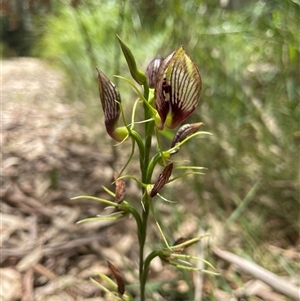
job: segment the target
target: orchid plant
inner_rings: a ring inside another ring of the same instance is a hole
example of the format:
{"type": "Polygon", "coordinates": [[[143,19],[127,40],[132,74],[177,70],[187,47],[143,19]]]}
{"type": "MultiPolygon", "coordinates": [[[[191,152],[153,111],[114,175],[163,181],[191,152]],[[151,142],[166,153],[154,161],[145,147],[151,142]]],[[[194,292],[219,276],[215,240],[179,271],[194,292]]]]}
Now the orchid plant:
{"type": "MultiPolygon", "coordinates": [[[[137,93],[138,98],[134,104],[130,123],[126,120],[120,95],[116,87],[106,76],[102,71],[97,68],[100,98],[104,115],[106,131],[118,144],[131,142],[131,154],[122,170],[115,174],[115,192],[103,187],[109,197],[105,199],[91,196],[79,196],[75,199],[83,198],[95,200],[114,208],[113,213],[84,219],[79,222],[85,222],[99,220],[119,220],[131,216],[136,220],[139,249],[139,270],[140,300],[144,301],[146,297],[146,287],[151,261],[156,257],[180,269],[190,270],[216,274],[214,267],[208,262],[198,257],[189,255],[184,253],[186,248],[198,242],[202,237],[190,238],[179,238],[172,245],[168,242],[158,221],[153,202],[163,187],[170,182],[178,180],[192,174],[202,174],[202,167],[192,166],[176,166],[172,159],[182,146],[196,136],[210,134],[199,130],[203,123],[185,124],[178,128],[168,150],[163,150],[160,144],[161,134],[166,128],[171,130],[177,127],[193,113],[199,103],[202,86],[202,81],[198,68],[182,47],[176,50],[164,59],[158,55],[149,64],[145,73],[139,70],[134,57],[128,46],[118,37],[119,42],[128,65],[132,77],[137,84],[127,78],[119,77],[127,82],[137,93]],[[146,241],[149,215],[153,217],[163,241],[164,246],[145,256],[144,249],[146,241]],[[126,198],[125,178],[130,178],[139,184],[142,191],[141,204],[142,208],[141,213],[126,198]],[[139,153],[141,177],[140,179],[132,175],[123,174],[131,160],[136,149],[136,145],[139,153]],[[135,112],[139,109],[144,110],[144,133],[139,133],[135,128],[135,112]],[[203,261],[209,268],[201,271],[189,261],[203,261]],[[151,158],[152,139],[157,139],[157,144],[155,153],[151,158]],[[155,168],[163,168],[157,179],[153,179],[153,172],[155,168]],[[174,169],[185,170],[181,175],[171,178],[174,169]]],[[[107,263],[114,277],[115,281],[103,274],[97,274],[102,279],[101,283],[93,280],[103,291],[114,296],[116,300],[134,300],[127,290],[120,270],[112,262],[107,263]]]]}

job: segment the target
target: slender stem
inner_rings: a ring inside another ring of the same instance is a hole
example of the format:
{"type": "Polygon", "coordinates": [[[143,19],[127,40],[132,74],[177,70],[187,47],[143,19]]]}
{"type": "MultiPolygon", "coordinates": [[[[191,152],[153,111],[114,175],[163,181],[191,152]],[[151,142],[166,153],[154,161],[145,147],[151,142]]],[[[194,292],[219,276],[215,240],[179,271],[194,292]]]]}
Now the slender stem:
{"type": "Polygon", "coordinates": [[[142,225],[141,238],[139,242],[140,244],[140,260],[139,264],[140,264],[139,268],[140,288],[140,293],[141,301],[145,301],[145,292],[146,280],[144,276],[144,248],[146,239],[147,231],[147,222],[149,214],[149,200],[147,200],[147,197],[142,198],[145,200],[144,205],[144,210],[142,216],[142,225]]]}
{"type": "MultiPolygon", "coordinates": [[[[142,179],[143,183],[146,183],[147,171],[149,162],[151,145],[152,140],[152,136],[154,128],[154,121],[152,121],[145,123],[144,131],[145,133],[145,146],[144,165],[144,169],[142,173],[142,179]]],[[[147,105],[147,104],[144,103],[144,119],[147,120],[151,118],[151,112],[147,105]]],[[[149,89],[147,81],[144,84],[144,98],[148,100],[149,96],[149,89]]]]}
{"type": "Polygon", "coordinates": [[[147,257],[144,262],[144,269],[142,277],[143,282],[145,282],[146,283],[149,271],[150,264],[153,259],[163,253],[162,252],[161,250],[154,250],[156,251],[152,251],[147,257]]]}
{"type": "MultiPolygon", "coordinates": [[[[141,301],[145,301],[145,290],[146,282],[144,261],[144,248],[146,240],[147,232],[147,223],[150,209],[149,204],[150,198],[146,191],[146,190],[143,186],[143,196],[142,200],[144,209],[142,215],[142,224],[141,235],[139,240],[140,254],[139,270],[140,288],[140,295],[141,301]]],[[[152,135],[154,127],[154,122],[145,123],[144,131],[145,137],[145,143],[144,152],[142,160],[143,161],[143,165],[141,169],[142,175],[142,182],[149,185],[147,177],[149,161],[150,157],[150,152],[152,139],[152,135]]],[[[144,117],[146,121],[151,117],[151,113],[149,109],[145,103],[144,106],[144,117]]],[[[148,101],[149,93],[149,87],[146,81],[144,84],[144,96],[148,101]]]]}
{"type": "MultiPolygon", "coordinates": [[[[139,149],[140,159],[140,168],[143,175],[143,172],[145,168],[145,161],[144,156],[145,158],[145,152],[144,145],[140,136],[136,131],[129,128],[128,129],[128,130],[131,136],[137,143],[139,149]]],[[[142,183],[143,181],[143,176],[142,178],[142,183]]]]}
{"type": "Polygon", "coordinates": [[[158,162],[161,157],[161,153],[157,153],[150,161],[148,165],[146,180],[149,181],[151,181],[152,174],[155,166],[158,162]]]}
{"type": "Polygon", "coordinates": [[[155,213],[154,209],[153,202],[150,202],[149,204],[151,213],[154,219],[158,229],[168,249],[170,249],[169,243],[168,242],[160,226],[155,213]]]}

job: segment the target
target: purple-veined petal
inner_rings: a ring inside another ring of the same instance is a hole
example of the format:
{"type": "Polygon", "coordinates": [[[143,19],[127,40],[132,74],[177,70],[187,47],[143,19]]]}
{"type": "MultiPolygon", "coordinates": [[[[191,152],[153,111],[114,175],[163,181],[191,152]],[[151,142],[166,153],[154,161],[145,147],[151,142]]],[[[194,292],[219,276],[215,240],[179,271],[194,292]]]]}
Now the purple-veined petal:
{"type": "Polygon", "coordinates": [[[114,133],[115,131],[120,114],[120,110],[119,103],[121,103],[121,98],[119,93],[115,85],[97,68],[98,76],[98,81],[100,98],[105,119],[105,124],[107,132],[114,140],[120,141],[120,139],[116,138],[114,133]]]}

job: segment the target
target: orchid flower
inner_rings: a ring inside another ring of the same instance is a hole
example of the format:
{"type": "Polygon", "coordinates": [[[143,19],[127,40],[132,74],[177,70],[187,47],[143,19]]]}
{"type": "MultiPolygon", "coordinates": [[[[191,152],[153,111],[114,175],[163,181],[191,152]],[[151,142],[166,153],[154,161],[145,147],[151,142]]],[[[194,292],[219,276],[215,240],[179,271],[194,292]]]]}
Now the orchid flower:
{"type": "Polygon", "coordinates": [[[115,140],[118,142],[125,140],[128,135],[128,131],[125,126],[118,127],[118,122],[120,114],[120,110],[121,98],[119,93],[115,85],[106,77],[104,73],[97,68],[98,76],[98,82],[100,98],[105,119],[105,125],[107,133],[115,140]]]}
{"type": "Polygon", "coordinates": [[[160,122],[156,122],[156,126],[161,131],[165,126],[170,129],[173,129],[190,116],[195,109],[199,102],[202,86],[202,82],[200,74],[197,67],[181,46],[176,51],[169,55],[166,59],[162,61],[156,75],[154,89],[155,87],[155,102],[156,108],[160,117],[160,122]]]}

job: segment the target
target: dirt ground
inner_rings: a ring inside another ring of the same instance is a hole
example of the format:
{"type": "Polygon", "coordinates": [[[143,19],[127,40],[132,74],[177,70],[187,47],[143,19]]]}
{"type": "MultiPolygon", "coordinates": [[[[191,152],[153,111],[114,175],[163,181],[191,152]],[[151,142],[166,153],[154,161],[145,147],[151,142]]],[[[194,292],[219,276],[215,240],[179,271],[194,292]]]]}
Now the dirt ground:
{"type": "MultiPolygon", "coordinates": [[[[105,299],[99,290],[90,280],[98,272],[113,277],[107,266],[106,260],[111,261],[122,270],[126,283],[136,283],[133,270],[138,268],[137,262],[138,256],[134,222],[130,219],[115,223],[112,227],[110,222],[97,222],[76,224],[79,220],[100,214],[104,206],[96,202],[85,200],[71,200],[72,197],[84,194],[101,197],[107,197],[101,185],[110,187],[113,177],[113,167],[116,162],[109,140],[106,140],[103,130],[99,127],[97,135],[102,137],[100,145],[95,142],[95,132],[80,122],[82,115],[80,111],[80,104],[75,106],[65,100],[63,85],[63,75],[49,67],[45,62],[30,57],[1,61],[1,94],[2,98],[1,119],[2,162],[1,185],[1,285],[0,300],[5,301],[96,300],[100,301],[105,299]]],[[[159,260],[152,264],[151,279],[172,281],[177,278],[174,269],[167,269],[159,260]]],[[[174,284],[179,293],[185,294],[188,286],[185,281],[181,280],[174,284]]],[[[252,299],[255,300],[287,300],[267,290],[270,297],[252,299]]],[[[214,293],[218,300],[232,300],[228,294],[219,291],[214,293]]],[[[128,188],[128,194],[135,195],[137,189],[133,186],[128,188]]],[[[204,291],[210,291],[210,283],[204,281],[204,291]]],[[[166,300],[158,296],[156,300],[166,300]]]]}
{"type": "Polygon", "coordinates": [[[130,221],[109,228],[110,222],[76,224],[80,219],[97,215],[104,207],[99,203],[82,200],[70,200],[75,196],[85,194],[100,196],[104,193],[101,185],[110,185],[113,176],[112,163],[113,158],[109,147],[100,150],[93,140],[93,136],[87,128],[78,124],[79,111],[70,104],[63,103],[64,93],[62,86],[63,76],[58,72],[53,70],[42,61],[30,57],[2,61],[2,129],[1,133],[2,143],[2,158],[3,170],[1,176],[1,262],[2,290],[0,299],[4,301],[21,300],[90,300],[98,296],[97,300],[101,300],[99,289],[88,279],[98,271],[110,275],[105,259],[124,263],[123,257],[136,250],[132,248],[134,236],[130,235],[130,221]],[[112,244],[118,249],[112,249],[112,244]]]}

